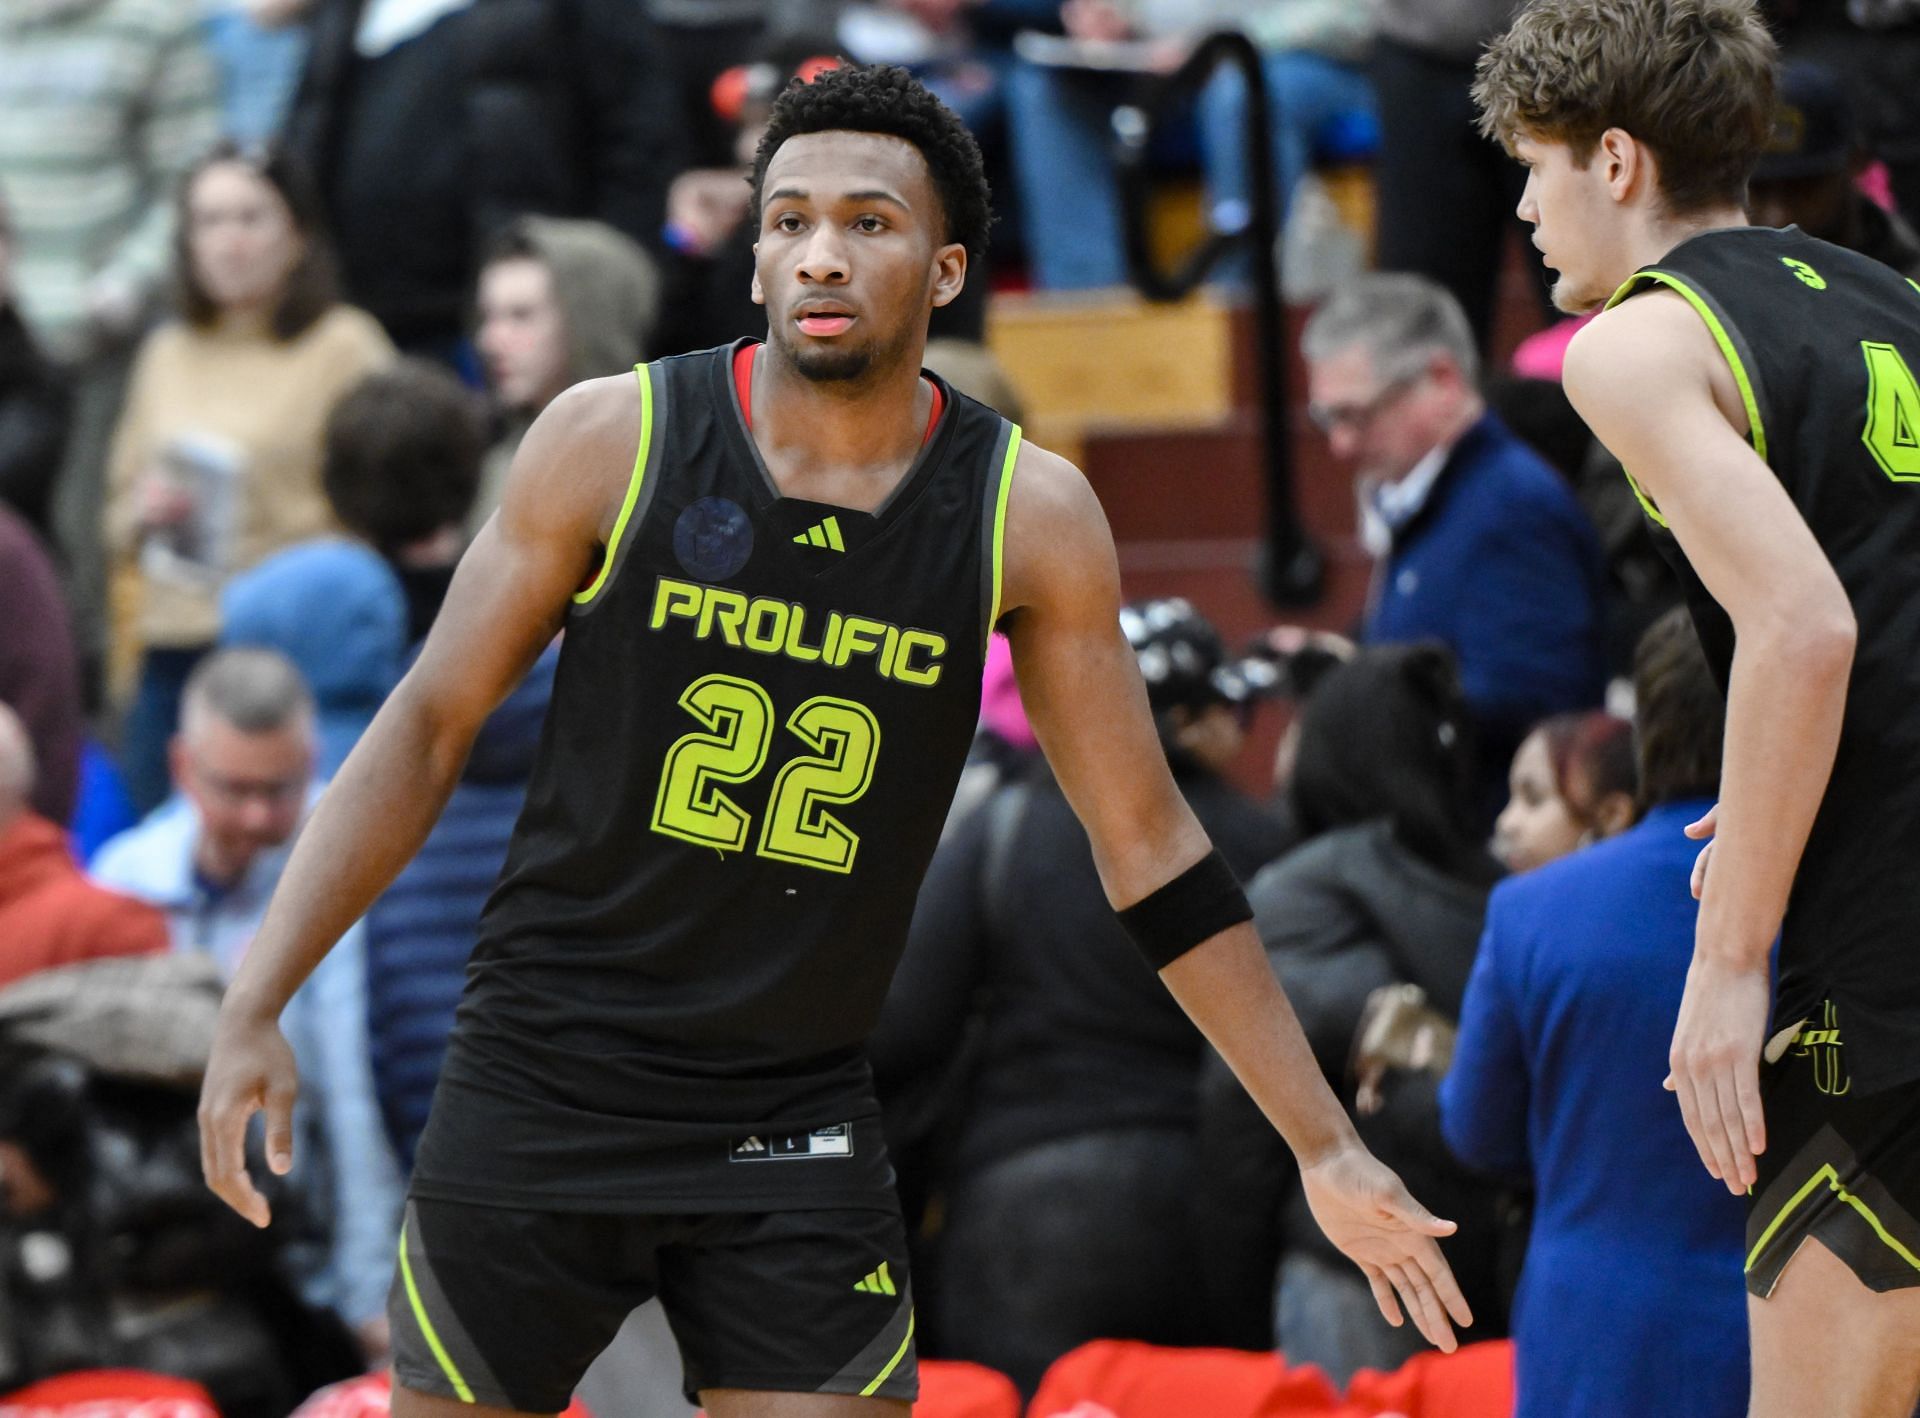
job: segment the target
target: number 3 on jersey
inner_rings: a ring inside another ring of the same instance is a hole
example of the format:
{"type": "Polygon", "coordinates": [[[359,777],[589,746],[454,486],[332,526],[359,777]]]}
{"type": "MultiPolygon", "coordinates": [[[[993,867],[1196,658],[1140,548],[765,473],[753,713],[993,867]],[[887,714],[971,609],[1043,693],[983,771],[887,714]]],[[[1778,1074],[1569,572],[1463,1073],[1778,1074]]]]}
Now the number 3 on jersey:
{"type": "MultiPolygon", "coordinates": [[[[722,791],[722,785],[748,782],[766,766],[775,712],[768,694],[752,681],[716,674],[698,679],[683,692],[678,702],[706,728],[680,737],[667,751],[651,824],[654,831],[725,852],[743,850],[751,831],[751,817],[722,791]]],[[[880,739],[879,725],[868,708],[848,700],[819,695],[803,703],[786,721],[786,727],[815,752],[790,760],[777,775],[756,850],[766,858],[842,873],[850,872],[860,839],[827,811],[827,807],[855,802],[869,788],[880,739]]]]}

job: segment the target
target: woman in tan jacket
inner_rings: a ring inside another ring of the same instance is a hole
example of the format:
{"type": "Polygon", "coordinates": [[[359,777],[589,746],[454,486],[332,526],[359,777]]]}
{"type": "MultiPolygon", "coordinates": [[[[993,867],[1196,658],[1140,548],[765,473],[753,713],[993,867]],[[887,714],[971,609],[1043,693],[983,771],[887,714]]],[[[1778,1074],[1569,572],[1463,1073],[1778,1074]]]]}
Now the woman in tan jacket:
{"type": "Polygon", "coordinates": [[[141,651],[138,686],[125,729],[123,760],[130,791],[143,812],[169,793],[166,748],[176,726],[180,688],[218,634],[218,594],[226,579],[278,549],[329,530],[335,525],[320,480],[322,429],[341,395],[393,358],[392,345],[372,317],[339,301],[333,260],[319,229],[320,206],[310,178],[283,153],[222,144],[190,172],[182,186],[174,247],[180,318],[154,331],[140,350],[111,455],[105,525],[107,546],[139,590],[136,635],[141,651]]]}

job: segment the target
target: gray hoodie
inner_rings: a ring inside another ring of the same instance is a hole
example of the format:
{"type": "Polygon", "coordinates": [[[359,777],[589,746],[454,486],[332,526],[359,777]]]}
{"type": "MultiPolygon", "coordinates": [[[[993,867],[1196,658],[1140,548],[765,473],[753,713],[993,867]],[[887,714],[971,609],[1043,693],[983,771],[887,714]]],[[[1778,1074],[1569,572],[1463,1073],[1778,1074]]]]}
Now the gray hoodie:
{"type": "MultiPolygon", "coordinates": [[[[517,219],[511,230],[531,246],[548,270],[568,339],[568,383],[627,371],[643,358],[660,309],[661,281],[658,265],[647,251],[620,231],[598,221],[529,215],[517,219]]],[[[498,506],[510,460],[538,410],[511,413],[501,436],[487,455],[470,527],[476,531],[498,506]]]]}

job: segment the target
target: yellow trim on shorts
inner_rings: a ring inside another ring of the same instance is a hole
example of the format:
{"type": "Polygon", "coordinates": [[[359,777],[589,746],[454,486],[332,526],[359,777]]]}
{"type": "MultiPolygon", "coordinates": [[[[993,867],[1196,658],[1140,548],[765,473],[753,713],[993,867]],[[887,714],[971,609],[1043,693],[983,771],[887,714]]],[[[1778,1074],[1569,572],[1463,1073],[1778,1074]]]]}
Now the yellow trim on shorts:
{"type": "Polygon", "coordinates": [[[903,1359],[913,1338],[915,1327],[915,1312],[910,1309],[908,1326],[901,1344],[893,1356],[872,1381],[860,1393],[861,1397],[873,1396],[895,1370],[903,1359]]]}
{"type": "Polygon", "coordinates": [[[1762,1233],[1746,1260],[1744,1271],[1751,1272],[1761,1252],[1793,1211],[1824,1181],[1837,1196],[1862,1216],[1882,1242],[1916,1270],[1920,1270],[1920,1258],[1889,1233],[1870,1207],[1840,1184],[1837,1170],[1830,1164],[1823,1164],[1783,1207],[1762,1233]]]}
{"type": "Polygon", "coordinates": [[[473,1405],[476,1401],[475,1396],[444,1348],[428,1315],[415,1283],[407,1254],[405,1224],[403,1220],[399,1245],[399,1262],[402,1279],[417,1323],[431,1351],[462,1402],[473,1405]]]}

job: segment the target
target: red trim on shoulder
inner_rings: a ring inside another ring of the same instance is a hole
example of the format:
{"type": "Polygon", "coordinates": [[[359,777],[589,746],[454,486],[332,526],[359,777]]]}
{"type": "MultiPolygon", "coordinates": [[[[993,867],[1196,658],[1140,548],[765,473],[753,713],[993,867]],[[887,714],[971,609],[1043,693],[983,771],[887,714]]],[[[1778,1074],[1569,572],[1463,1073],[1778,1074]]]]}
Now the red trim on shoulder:
{"type": "Polygon", "coordinates": [[[751,407],[751,388],[754,360],[760,345],[755,342],[748,342],[736,351],[733,361],[733,372],[743,418],[750,431],[752,426],[751,407]]]}
{"type": "MultiPolygon", "coordinates": [[[[743,418],[750,432],[752,428],[751,389],[754,361],[761,346],[756,342],[749,342],[737,350],[733,358],[733,373],[743,418]]],[[[929,381],[932,397],[930,416],[923,439],[923,444],[931,441],[945,408],[945,400],[939,384],[929,381]]]]}

